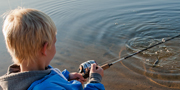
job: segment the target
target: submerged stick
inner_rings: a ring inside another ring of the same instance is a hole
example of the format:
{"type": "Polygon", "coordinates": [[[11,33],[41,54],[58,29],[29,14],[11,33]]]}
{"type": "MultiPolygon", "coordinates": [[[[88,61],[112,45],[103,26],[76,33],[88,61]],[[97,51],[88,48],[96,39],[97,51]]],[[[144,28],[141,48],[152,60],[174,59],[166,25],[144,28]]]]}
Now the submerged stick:
{"type": "Polygon", "coordinates": [[[154,62],[153,67],[157,67],[156,66],[159,62],[159,58],[157,56],[157,60],[154,62]]]}

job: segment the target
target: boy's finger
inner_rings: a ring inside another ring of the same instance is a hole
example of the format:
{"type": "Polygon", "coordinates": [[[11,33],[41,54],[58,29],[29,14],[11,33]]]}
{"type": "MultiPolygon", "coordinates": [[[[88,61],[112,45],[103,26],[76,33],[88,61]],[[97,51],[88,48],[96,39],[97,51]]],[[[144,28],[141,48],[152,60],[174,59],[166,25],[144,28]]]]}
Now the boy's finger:
{"type": "Polygon", "coordinates": [[[93,71],[96,70],[96,64],[91,64],[92,69],[93,71]]]}
{"type": "Polygon", "coordinates": [[[80,80],[84,81],[84,78],[81,74],[79,77],[80,80]]]}

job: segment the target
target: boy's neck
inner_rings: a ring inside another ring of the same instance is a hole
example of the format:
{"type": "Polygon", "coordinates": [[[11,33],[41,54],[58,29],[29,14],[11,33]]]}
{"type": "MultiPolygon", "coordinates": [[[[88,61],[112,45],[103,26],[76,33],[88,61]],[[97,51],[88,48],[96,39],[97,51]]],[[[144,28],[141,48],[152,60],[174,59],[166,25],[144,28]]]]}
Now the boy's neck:
{"type": "Polygon", "coordinates": [[[22,62],[24,63],[20,64],[20,68],[21,72],[28,71],[42,70],[45,70],[45,65],[43,63],[33,62],[32,62],[28,64],[27,62],[22,62]]]}

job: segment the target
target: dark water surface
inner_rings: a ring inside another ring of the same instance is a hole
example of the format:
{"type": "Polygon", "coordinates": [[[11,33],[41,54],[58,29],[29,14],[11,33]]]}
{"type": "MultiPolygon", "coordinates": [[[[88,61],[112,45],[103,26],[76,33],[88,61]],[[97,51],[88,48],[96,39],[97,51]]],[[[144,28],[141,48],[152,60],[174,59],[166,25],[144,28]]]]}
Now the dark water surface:
{"type": "MultiPolygon", "coordinates": [[[[118,59],[143,49],[147,47],[157,43],[165,39],[165,40],[173,36],[180,34],[180,0],[5,0],[7,1],[0,0],[0,13],[1,15],[6,11],[16,8],[20,6],[28,8],[34,8],[42,11],[49,15],[54,21],[58,29],[56,46],[57,52],[54,58],[51,62],[51,65],[60,69],[60,70],[67,69],[71,72],[77,71],[79,65],[84,62],[88,60],[95,60],[101,65],[106,62],[110,62],[118,59]]],[[[180,89],[180,38],[177,38],[164,44],[155,47],[151,49],[113,65],[112,67],[104,71],[104,76],[102,82],[105,86],[106,90],[176,90],[180,89]],[[159,63],[154,67],[152,66],[158,57],[159,63]]],[[[5,74],[8,66],[12,63],[11,58],[6,49],[2,32],[0,32],[0,75],[5,74]]],[[[1,17],[0,19],[1,23],[0,22],[1,29],[3,21],[1,17]]]]}

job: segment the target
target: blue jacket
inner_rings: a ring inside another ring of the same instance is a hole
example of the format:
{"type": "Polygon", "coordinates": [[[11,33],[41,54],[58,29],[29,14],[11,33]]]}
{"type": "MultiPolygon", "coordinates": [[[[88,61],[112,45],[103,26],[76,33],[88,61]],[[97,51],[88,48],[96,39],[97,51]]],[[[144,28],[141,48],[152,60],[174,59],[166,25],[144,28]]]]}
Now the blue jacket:
{"type": "MultiPolygon", "coordinates": [[[[50,71],[52,72],[41,79],[36,81],[32,83],[30,87],[27,89],[30,90],[105,90],[104,85],[100,83],[89,83],[84,85],[84,89],[83,89],[82,84],[78,81],[77,80],[67,81],[68,80],[69,76],[69,72],[66,70],[65,69],[62,73],[65,77],[67,80],[66,80],[55,71],[53,70],[50,71]]],[[[53,69],[50,65],[49,67],[52,69],[53,69]]]]}

